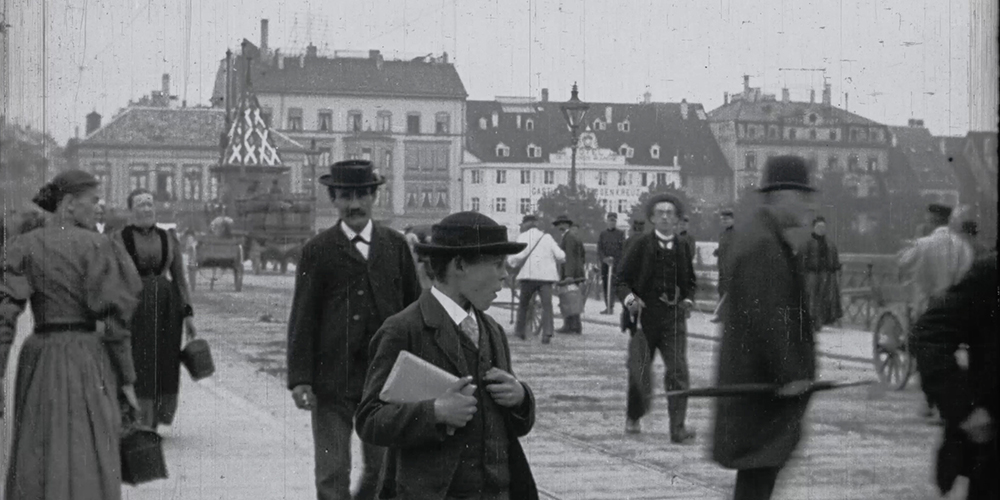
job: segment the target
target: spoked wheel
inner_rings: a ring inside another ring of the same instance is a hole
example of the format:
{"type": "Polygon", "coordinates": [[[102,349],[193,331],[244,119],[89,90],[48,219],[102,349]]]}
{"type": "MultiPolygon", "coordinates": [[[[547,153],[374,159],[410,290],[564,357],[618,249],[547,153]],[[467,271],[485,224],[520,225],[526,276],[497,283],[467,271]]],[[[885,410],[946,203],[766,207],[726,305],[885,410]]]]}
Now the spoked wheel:
{"type": "Polygon", "coordinates": [[[527,334],[531,336],[537,336],[541,333],[543,321],[542,320],[542,307],[540,294],[535,294],[529,303],[527,312],[526,313],[526,326],[527,334]]]}
{"type": "Polygon", "coordinates": [[[904,390],[914,370],[914,361],[909,349],[906,332],[902,321],[896,313],[887,310],[879,317],[873,337],[873,360],[876,371],[882,383],[896,390],[904,390]]]}

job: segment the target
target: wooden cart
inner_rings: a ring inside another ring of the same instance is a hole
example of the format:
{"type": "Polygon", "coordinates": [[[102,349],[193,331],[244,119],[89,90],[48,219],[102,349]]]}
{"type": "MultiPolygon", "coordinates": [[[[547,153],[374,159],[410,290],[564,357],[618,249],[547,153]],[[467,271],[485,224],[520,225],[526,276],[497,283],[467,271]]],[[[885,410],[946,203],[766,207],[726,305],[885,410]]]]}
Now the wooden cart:
{"type": "Polygon", "coordinates": [[[239,293],[242,289],[244,271],[243,267],[244,257],[242,238],[238,237],[223,237],[211,235],[204,235],[198,238],[193,257],[189,265],[189,286],[194,290],[200,274],[209,281],[210,290],[214,290],[214,284],[230,271],[233,275],[234,289],[239,293]]]}

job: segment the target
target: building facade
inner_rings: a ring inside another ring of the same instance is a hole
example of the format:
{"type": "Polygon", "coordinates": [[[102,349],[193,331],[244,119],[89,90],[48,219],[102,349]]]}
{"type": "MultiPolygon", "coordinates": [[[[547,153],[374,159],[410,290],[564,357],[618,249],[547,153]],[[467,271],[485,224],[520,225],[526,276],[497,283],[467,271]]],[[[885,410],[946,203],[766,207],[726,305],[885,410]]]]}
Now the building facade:
{"type": "Polygon", "coordinates": [[[759,183],[763,167],[769,157],[792,154],[807,158],[819,179],[827,172],[840,172],[843,176],[844,187],[860,198],[879,196],[880,177],[887,172],[890,134],[886,126],[838,108],[831,105],[831,89],[829,85],[824,86],[822,102],[816,102],[813,91],[808,102],[791,101],[788,89],[784,90],[780,101],[773,95],[763,95],[759,88],[750,88],[749,77],[744,77],[744,90],[731,96],[727,92],[724,105],[708,113],[711,129],[733,172],[737,199],[743,191],[754,189],[759,183]]]}
{"type": "MultiPolygon", "coordinates": [[[[406,60],[385,60],[378,50],[365,53],[337,52],[331,57],[320,56],[311,44],[302,55],[290,56],[268,48],[264,23],[260,49],[245,42],[244,55],[232,59],[232,78],[226,79],[227,61],[223,60],[216,80],[214,104],[225,107],[226,96],[237,95],[245,74],[249,51],[251,80],[265,119],[271,127],[305,146],[322,152],[317,172],[307,172],[301,181],[305,189],[315,189],[317,179],[334,162],[346,159],[361,158],[372,160],[389,182],[380,190],[374,217],[398,229],[411,225],[430,224],[457,210],[460,190],[459,167],[462,157],[462,133],[465,128],[465,101],[467,94],[454,66],[448,62],[447,55],[406,60]]],[[[337,216],[330,201],[321,193],[317,198],[317,227],[333,225],[337,216]]]]}
{"type": "MultiPolygon", "coordinates": [[[[584,118],[585,126],[579,136],[576,166],[578,186],[597,190],[597,198],[607,212],[619,213],[619,225],[627,226],[629,214],[641,195],[655,185],[671,185],[688,191],[693,184],[705,190],[687,194],[698,200],[731,198],[731,175],[708,127],[704,111],[700,104],[676,103],[652,103],[648,95],[643,104],[593,103],[584,118]]],[[[571,138],[558,102],[549,102],[547,90],[543,90],[541,101],[528,97],[499,97],[493,101],[468,101],[466,150],[461,169],[462,209],[482,212],[507,226],[512,236],[517,234],[522,216],[536,211],[538,200],[557,186],[569,184],[572,159],[571,138]]]]}
{"type": "Polygon", "coordinates": [[[910,119],[907,126],[889,126],[891,138],[889,189],[913,189],[926,199],[952,206],[962,203],[960,185],[956,175],[954,162],[949,162],[939,139],[934,138],[921,120],[910,119]]]}

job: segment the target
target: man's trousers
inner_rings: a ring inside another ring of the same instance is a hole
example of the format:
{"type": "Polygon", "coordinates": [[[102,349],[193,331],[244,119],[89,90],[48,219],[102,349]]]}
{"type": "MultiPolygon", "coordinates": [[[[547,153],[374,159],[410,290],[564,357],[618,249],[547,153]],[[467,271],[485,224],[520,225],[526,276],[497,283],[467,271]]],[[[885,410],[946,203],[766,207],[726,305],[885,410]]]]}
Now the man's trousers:
{"type": "MultiPolygon", "coordinates": [[[[652,384],[653,354],[658,350],[665,365],[664,383],[666,391],[683,390],[689,388],[689,376],[686,346],[686,314],[682,309],[672,306],[655,304],[651,306],[647,305],[640,314],[640,329],[633,334],[629,343],[628,365],[629,379],[627,401],[627,417],[631,420],[637,420],[646,414],[651,406],[653,389],[652,384]]],[[[687,403],[687,397],[667,397],[671,432],[674,433],[684,428],[687,403]]]]}
{"type": "Polygon", "coordinates": [[[553,283],[548,281],[528,280],[519,280],[519,302],[516,316],[515,333],[519,338],[526,338],[527,312],[531,300],[537,292],[539,296],[542,308],[542,339],[548,339],[552,337],[554,329],[554,320],[552,299],[553,291],[553,283]]]}
{"type": "MultiPolygon", "coordinates": [[[[354,428],[354,417],[358,402],[316,396],[316,407],[312,412],[312,425],[315,455],[315,476],[318,500],[350,500],[351,444],[351,439],[354,428]]],[[[362,443],[362,452],[364,465],[359,492],[354,498],[361,500],[372,500],[376,498],[379,480],[385,454],[384,448],[362,443]]]]}
{"type": "Polygon", "coordinates": [[[738,469],[733,500],[769,500],[773,493],[778,475],[781,469],[778,467],[762,467],[764,468],[746,469],[738,469]]]}
{"type": "Polygon", "coordinates": [[[602,294],[607,310],[613,312],[616,299],[613,292],[609,296],[608,289],[609,280],[613,280],[613,268],[606,263],[602,263],[601,266],[602,294]]]}

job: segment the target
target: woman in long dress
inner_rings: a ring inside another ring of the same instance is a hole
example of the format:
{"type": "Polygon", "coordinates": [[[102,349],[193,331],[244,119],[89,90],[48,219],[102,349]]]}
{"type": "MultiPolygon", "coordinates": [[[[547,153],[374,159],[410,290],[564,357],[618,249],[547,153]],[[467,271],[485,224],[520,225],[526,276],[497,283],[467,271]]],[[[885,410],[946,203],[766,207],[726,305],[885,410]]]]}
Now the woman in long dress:
{"type": "Polygon", "coordinates": [[[118,384],[131,404],[136,405],[133,385],[135,378],[127,326],[137,301],[140,284],[135,268],[111,241],[94,230],[94,212],[98,199],[97,180],[88,173],[73,169],[57,176],[41,190],[34,202],[54,215],[43,227],[20,236],[8,244],[0,272],[0,374],[5,370],[17,320],[29,299],[35,323],[34,333],[25,340],[19,355],[14,393],[13,440],[6,480],[6,499],[115,500],[121,498],[121,471],[118,445],[121,423],[117,393],[118,384]],[[96,332],[96,321],[105,323],[103,337],[96,332]]]}
{"type": "Polygon", "coordinates": [[[119,232],[114,233],[113,238],[125,248],[142,278],[142,290],[139,303],[131,323],[133,357],[137,374],[136,391],[139,402],[139,423],[155,429],[157,425],[170,425],[176,413],[180,379],[180,354],[183,340],[181,331],[186,328],[189,339],[195,336],[193,313],[187,285],[181,246],[174,232],[157,227],[154,198],[148,190],[138,189],[128,195],[127,203],[133,221],[119,232]]]}

